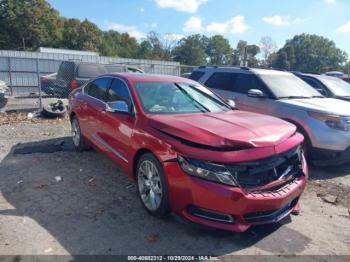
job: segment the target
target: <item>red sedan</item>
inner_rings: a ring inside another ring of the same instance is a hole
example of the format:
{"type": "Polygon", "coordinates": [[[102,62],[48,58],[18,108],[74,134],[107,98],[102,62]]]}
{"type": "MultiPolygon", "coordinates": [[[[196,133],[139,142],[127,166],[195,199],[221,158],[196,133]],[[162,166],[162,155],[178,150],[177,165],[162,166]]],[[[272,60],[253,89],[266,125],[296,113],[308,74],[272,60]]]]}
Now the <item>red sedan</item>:
{"type": "Polygon", "coordinates": [[[163,217],[170,212],[193,222],[212,227],[239,232],[247,230],[251,225],[277,222],[291,213],[299,210],[298,202],[307,180],[307,166],[300,146],[303,141],[303,136],[297,133],[295,126],[277,118],[236,110],[206,88],[194,81],[179,77],[142,75],[121,73],[100,76],[79,89],[73,91],[69,97],[73,142],[78,150],[82,150],[90,146],[94,146],[116,162],[132,178],[136,180],[140,200],[147,211],[154,216],[163,217]]]}

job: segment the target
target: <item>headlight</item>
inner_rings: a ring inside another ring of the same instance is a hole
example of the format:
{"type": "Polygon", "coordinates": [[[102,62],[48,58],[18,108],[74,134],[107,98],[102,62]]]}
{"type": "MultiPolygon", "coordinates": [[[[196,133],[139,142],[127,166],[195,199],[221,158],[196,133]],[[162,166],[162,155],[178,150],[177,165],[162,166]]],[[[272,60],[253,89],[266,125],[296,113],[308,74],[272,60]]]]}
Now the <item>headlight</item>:
{"type": "Polygon", "coordinates": [[[311,117],[319,120],[324,122],[331,128],[332,128],[344,131],[349,131],[350,129],[350,117],[344,117],[336,115],[320,113],[316,112],[308,112],[309,116],[311,116],[311,117]]]}
{"type": "Polygon", "coordinates": [[[211,181],[228,185],[233,186],[239,186],[235,180],[231,174],[226,168],[225,166],[211,163],[209,162],[198,160],[186,158],[178,155],[178,161],[183,171],[189,175],[194,176],[211,181]]]}

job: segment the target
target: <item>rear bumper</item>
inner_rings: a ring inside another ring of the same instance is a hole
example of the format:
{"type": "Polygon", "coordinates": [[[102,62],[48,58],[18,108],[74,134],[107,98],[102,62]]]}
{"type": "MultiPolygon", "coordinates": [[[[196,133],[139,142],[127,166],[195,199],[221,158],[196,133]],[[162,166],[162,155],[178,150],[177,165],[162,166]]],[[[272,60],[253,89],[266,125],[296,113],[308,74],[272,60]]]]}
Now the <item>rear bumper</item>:
{"type": "Polygon", "coordinates": [[[308,175],[306,163],[304,163],[303,176],[280,188],[273,191],[251,192],[247,192],[241,188],[228,186],[206,181],[198,178],[192,177],[182,172],[177,163],[165,163],[164,168],[167,176],[169,187],[169,198],[172,211],[176,214],[194,223],[225,230],[237,232],[243,232],[253,225],[272,223],[278,222],[282,219],[298,209],[298,200],[305,187],[308,175]],[[209,219],[206,214],[210,214],[211,211],[214,217],[221,219],[209,219]],[[192,210],[202,210],[201,214],[192,210]],[[230,221],[230,216],[233,221],[230,221]]]}

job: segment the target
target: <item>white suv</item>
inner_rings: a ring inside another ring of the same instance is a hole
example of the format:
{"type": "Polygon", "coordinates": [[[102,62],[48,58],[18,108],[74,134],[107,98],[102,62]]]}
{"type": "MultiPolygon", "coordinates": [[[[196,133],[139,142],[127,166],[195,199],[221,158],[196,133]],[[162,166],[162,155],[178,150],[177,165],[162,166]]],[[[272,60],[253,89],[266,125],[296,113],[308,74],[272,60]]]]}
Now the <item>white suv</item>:
{"type": "Polygon", "coordinates": [[[200,67],[192,72],[190,78],[199,82],[205,85],[218,94],[227,99],[233,99],[236,103],[237,108],[243,110],[275,116],[288,121],[296,125],[305,138],[305,149],[309,158],[317,165],[326,165],[341,164],[346,162],[350,162],[350,102],[340,100],[331,98],[326,98],[302,80],[291,73],[272,70],[228,67],[200,67]]]}

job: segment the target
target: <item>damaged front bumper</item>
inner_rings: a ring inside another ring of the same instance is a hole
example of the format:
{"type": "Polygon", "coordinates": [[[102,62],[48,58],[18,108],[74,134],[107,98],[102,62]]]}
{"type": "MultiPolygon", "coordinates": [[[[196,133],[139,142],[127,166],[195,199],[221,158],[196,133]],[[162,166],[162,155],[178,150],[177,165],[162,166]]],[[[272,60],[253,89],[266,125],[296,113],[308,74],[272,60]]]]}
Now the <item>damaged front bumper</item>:
{"type": "MultiPolygon", "coordinates": [[[[200,178],[190,176],[184,173],[178,163],[174,162],[164,163],[164,169],[167,175],[169,185],[169,190],[170,206],[174,213],[194,223],[216,228],[237,232],[243,232],[253,225],[275,223],[281,220],[292,212],[299,212],[299,199],[305,187],[308,176],[307,165],[304,157],[302,154],[300,166],[296,166],[295,175],[291,177],[283,177],[277,176],[273,182],[272,179],[261,181],[265,185],[258,183],[253,186],[247,186],[254,180],[241,179],[237,181],[248,183],[245,186],[236,187],[207,181],[200,178]]],[[[267,176],[268,169],[273,173],[282,163],[276,166],[268,166],[261,169],[262,174],[267,176]]],[[[280,157],[276,157],[272,159],[260,163],[273,163],[280,157]]],[[[253,172],[255,179],[257,178],[257,174],[253,172]]],[[[281,154],[283,158],[287,154],[281,154]]]]}

